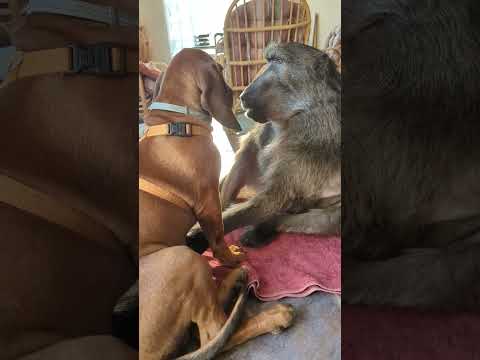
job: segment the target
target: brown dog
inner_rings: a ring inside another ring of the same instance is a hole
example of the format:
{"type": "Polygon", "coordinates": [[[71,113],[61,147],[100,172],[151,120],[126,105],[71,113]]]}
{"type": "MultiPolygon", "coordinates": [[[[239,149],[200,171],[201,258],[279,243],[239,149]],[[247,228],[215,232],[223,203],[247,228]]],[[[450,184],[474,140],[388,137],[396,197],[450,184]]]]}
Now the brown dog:
{"type": "Polygon", "coordinates": [[[194,116],[167,111],[152,110],[146,122],[150,127],[139,146],[141,190],[139,194],[140,222],[140,356],[142,360],[164,359],[175,354],[193,322],[198,326],[201,347],[197,352],[186,355],[181,359],[209,359],[222,349],[226,349],[261,334],[278,330],[289,326],[294,315],[289,306],[279,305],[246,321],[227,343],[229,337],[235,329],[246,294],[242,292],[228,320],[224,310],[234,289],[245,284],[245,271],[240,268],[231,272],[217,290],[209,265],[203,258],[185,245],[185,235],[198,219],[217,258],[228,263],[237,263],[245,257],[238,250],[233,252],[224,244],[219,191],[220,156],[212,141],[210,125],[201,118],[211,115],[227,127],[240,129],[232,111],[232,93],[224,81],[219,67],[210,56],[200,50],[183,49],[171,62],[164,75],[160,89],[154,103],[170,104],[187,107],[194,116]],[[185,127],[175,136],[167,136],[162,130],[179,131],[180,126],[185,127]],[[177,136],[191,131],[193,136],[177,136]]]}
{"type": "MultiPolygon", "coordinates": [[[[138,357],[136,352],[112,337],[112,311],[117,300],[136,279],[137,235],[137,154],[134,150],[137,143],[137,131],[131,120],[139,115],[133,105],[137,94],[137,75],[130,69],[131,74],[111,77],[57,72],[48,66],[62,61],[61,57],[54,56],[43,62],[36,61],[33,67],[27,63],[35,50],[59,49],[60,53],[73,44],[93,44],[106,41],[127,49],[134,59],[137,49],[137,37],[132,26],[111,26],[95,23],[86,19],[41,13],[17,18],[10,38],[17,49],[23,51],[23,62],[14,68],[14,79],[0,88],[1,131],[0,172],[2,184],[0,188],[0,232],[0,356],[1,360],[20,359],[134,359],[138,357]],[[84,226],[77,231],[49,220],[54,218],[66,220],[66,214],[93,227],[84,226]],[[33,201],[38,210],[50,208],[51,212],[36,213],[11,203],[16,200],[33,201]],[[32,70],[39,71],[43,65],[47,67],[46,74],[25,74],[32,70]],[[88,229],[95,228],[105,236],[89,236],[88,229]],[[6,178],[10,186],[5,188],[6,178]]],[[[118,10],[135,17],[138,10],[128,1],[102,1],[89,1],[95,5],[118,5],[118,10]]]]}

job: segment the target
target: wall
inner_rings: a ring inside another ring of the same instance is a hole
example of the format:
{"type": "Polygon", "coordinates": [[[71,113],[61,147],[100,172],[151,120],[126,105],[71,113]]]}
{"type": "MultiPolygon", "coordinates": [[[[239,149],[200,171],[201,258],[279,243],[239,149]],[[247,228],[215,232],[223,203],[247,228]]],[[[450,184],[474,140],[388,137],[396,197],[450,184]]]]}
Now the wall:
{"type": "Polygon", "coordinates": [[[341,0],[307,0],[309,5],[312,16],[312,31],[310,39],[311,44],[313,37],[313,25],[315,17],[316,12],[319,16],[319,43],[320,48],[323,48],[326,41],[328,35],[333,28],[341,23],[341,0]]]}
{"type": "Polygon", "coordinates": [[[145,26],[147,35],[151,45],[152,60],[159,62],[169,62],[170,58],[170,51],[168,43],[168,37],[166,25],[164,8],[162,0],[139,0],[139,10],[140,24],[145,26]]]}

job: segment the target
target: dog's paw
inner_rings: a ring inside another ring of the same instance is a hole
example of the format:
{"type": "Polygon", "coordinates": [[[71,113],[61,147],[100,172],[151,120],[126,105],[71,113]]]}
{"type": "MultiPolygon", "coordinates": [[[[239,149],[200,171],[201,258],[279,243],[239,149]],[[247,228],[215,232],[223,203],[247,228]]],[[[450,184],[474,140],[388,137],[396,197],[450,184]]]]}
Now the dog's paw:
{"type": "Polygon", "coordinates": [[[194,231],[190,231],[186,236],[186,245],[198,253],[202,253],[206,250],[208,249],[209,245],[208,241],[205,236],[205,235],[201,229],[199,228],[200,229],[194,231]]]}
{"type": "Polygon", "coordinates": [[[278,304],[267,310],[268,317],[271,322],[272,327],[271,334],[278,334],[292,325],[295,317],[295,311],[293,306],[289,304],[278,304]]]}

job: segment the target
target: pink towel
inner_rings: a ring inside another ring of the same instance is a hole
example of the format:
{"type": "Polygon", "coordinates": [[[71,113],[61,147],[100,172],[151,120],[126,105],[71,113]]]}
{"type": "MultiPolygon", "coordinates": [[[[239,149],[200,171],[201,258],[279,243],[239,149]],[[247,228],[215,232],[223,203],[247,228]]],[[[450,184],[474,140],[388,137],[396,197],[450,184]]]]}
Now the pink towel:
{"type": "MultiPolygon", "coordinates": [[[[341,262],[341,242],[339,237],[322,237],[315,235],[284,233],[278,235],[270,244],[260,248],[243,248],[247,255],[247,259],[243,265],[248,268],[249,273],[248,284],[258,299],[265,301],[271,301],[286,297],[304,297],[316,291],[323,291],[340,295],[341,287],[341,262]]],[[[229,269],[220,265],[213,257],[209,249],[204,255],[209,261],[216,279],[222,279],[229,269]]],[[[239,229],[229,234],[225,237],[227,244],[233,244],[237,245],[243,230],[239,229]]]]}

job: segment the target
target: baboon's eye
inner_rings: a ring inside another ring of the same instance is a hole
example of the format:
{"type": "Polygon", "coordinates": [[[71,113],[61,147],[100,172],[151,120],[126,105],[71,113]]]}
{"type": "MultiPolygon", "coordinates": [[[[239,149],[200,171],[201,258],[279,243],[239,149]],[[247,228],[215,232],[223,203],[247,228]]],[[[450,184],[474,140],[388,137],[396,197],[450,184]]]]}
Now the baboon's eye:
{"type": "Polygon", "coordinates": [[[267,57],[267,61],[273,63],[280,64],[284,62],[285,61],[281,58],[276,56],[272,56],[268,58],[267,57]]]}

